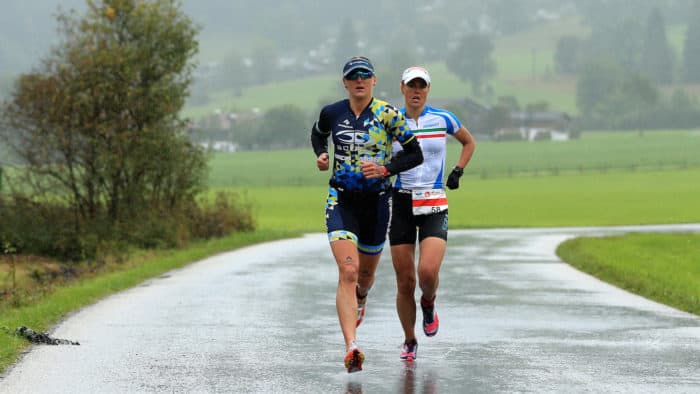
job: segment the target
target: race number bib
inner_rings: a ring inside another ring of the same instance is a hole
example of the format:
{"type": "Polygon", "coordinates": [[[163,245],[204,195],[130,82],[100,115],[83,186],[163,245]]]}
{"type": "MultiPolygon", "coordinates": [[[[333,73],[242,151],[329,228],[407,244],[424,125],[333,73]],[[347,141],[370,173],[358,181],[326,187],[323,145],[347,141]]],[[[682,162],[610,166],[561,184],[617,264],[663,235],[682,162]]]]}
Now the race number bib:
{"type": "Polygon", "coordinates": [[[448,204],[445,189],[426,189],[424,190],[416,190],[412,191],[412,199],[413,215],[422,215],[438,213],[448,209],[448,204]]]}

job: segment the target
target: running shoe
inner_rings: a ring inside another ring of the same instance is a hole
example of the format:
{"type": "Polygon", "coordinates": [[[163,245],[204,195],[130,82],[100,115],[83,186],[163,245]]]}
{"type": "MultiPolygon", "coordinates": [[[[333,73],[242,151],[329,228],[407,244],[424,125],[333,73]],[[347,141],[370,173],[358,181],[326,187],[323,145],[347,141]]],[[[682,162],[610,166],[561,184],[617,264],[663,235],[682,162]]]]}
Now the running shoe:
{"type": "Polygon", "coordinates": [[[426,336],[431,337],[436,335],[438,331],[439,327],[439,319],[436,310],[434,301],[431,305],[426,305],[426,304],[421,297],[421,307],[423,315],[423,330],[426,336]]]}
{"type": "Polygon", "coordinates": [[[417,342],[414,338],[413,340],[407,341],[402,345],[402,351],[400,356],[401,360],[412,361],[416,360],[417,354],[417,342]]]}
{"type": "Polygon", "coordinates": [[[355,347],[349,350],[344,359],[344,363],[346,368],[349,373],[357,372],[362,370],[362,365],[365,359],[364,355],[359,348],[355,347]]]}
{"type": "Polygon", "coordinates": [[[358,293],[356,292],[358,307],[357,312],[357,316],[356,327],[360,327],[359,326],[363,321],[365,315],[367,296],[366,294],[364,297],[360,297],[358,293]]]}

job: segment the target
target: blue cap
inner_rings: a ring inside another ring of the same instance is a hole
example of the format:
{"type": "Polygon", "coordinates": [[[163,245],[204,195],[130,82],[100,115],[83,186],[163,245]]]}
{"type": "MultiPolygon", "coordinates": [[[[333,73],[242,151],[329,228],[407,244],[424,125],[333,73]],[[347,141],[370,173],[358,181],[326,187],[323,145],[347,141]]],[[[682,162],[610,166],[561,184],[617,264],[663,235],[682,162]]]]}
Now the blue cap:
{"type": "Polygon", "coordinates": [[[353,57],[343,66],[343,77],[347,77],[351,72],[358,69],[362,69],[370,71],[374,73],[374,68],[368,58],[364,57],[353,57]]]}

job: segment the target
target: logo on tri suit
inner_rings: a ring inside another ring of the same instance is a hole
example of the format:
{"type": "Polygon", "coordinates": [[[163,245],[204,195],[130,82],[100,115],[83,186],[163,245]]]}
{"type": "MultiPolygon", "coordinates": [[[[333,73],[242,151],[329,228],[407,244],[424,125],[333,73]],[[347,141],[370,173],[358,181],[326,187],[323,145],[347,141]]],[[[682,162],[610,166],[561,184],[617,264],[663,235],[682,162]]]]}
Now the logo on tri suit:
{"type": "Polygon", "coordinates": [[[356,130],[349,130],[341,131],[337,132],[335,136],[338,142],[339,148],[344,151],[352,150],[356,150],[360,146],[365,145],[369,138],[369,135],[365,132],[361,130],[356,130]]]}

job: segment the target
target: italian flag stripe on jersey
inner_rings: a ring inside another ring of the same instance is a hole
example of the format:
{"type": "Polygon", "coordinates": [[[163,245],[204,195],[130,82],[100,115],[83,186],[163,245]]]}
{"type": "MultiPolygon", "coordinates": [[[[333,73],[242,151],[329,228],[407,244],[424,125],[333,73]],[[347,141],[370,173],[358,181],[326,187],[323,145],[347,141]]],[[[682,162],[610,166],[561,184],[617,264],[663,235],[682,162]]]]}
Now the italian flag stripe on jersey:
{"type": "Polygon", "coordinates": [[[444,138],[446,135],[446,128],[432,128],[428,129],[411,130],[418,139],[429,138],[444,138]]]}

